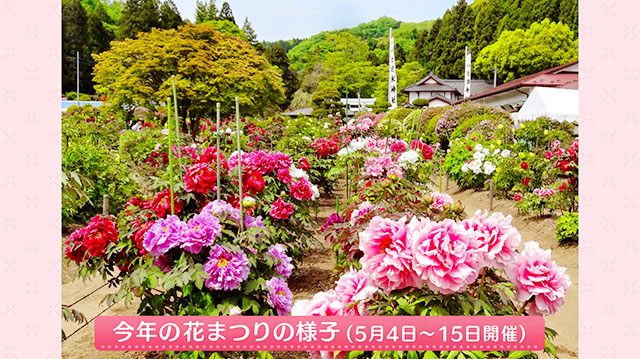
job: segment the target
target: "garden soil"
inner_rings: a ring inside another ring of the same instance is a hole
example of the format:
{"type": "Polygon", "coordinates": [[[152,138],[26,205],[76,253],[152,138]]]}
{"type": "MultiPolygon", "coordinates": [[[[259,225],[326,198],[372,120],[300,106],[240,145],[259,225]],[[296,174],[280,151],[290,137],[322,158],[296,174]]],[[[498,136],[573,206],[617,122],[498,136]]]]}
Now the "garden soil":
{"type": "MultiPolygon", "coordinates": [[[[539,242],[542,248],[552,248],[553,259],[561,266],[567,267],[567,272],[573,283],[568,293],[564,306],[555,315],[545,318],[547,326],[556,330],[559,334],[555,341],[559,358],[578,358],[578,246],[559,246],[555,238],[556,217],[546,217],[540,218],[520,215],[512,200],[495,199],[493,210],[514,216],[513,224],[522,234],[523,242],[534,240],[539,242]]],[[[127,308],[121,301],[108,308],[101,300],[112,291],[100,278],[84,282],[80,279],[73,279],[74,263],[68,263],[63,254],[62,277],[62,303],[67,305],[78,302],[71,307],[80,311],[90,320],[98,315],[136,315],[137,301],[127,308]]],[[[333,270],[335,262],[334,253],[323,240],[321,236],[317,234],[318,241],[304,257],[289,284],[295,300],[311,298],[315,293],[333,288],[337,278],[333,270]]],[[[89,358],[104,359],[124,358],[129,359],[155,359],[164,358],[163,353],[151,352],[119,352],[97,351],[94,346],[94,321],[79,329],[79,324],[62,321],[62,328],[70,338],[62,343],[62,358],[71,359],[89,358]]],[[[478,209],[488,209],[488,192],[484,191],[462,190],[451,183],[448,192],[456,200],[461,200],[469,217],[478,209]]],[[[317,232],[335,208],[335,197],[320,200],[317,216],[312,212],[312,218],[316,220],[317,232]]],[[[308,358],[308,354],[304,352],[273,352],[275,359],[299,359],[308,358]]]]}

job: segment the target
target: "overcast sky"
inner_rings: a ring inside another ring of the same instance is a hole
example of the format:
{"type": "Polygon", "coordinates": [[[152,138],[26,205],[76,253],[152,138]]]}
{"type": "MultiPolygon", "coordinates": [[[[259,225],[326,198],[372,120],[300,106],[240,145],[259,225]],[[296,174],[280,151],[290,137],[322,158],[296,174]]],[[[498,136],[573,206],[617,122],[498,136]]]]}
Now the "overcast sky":
{"type": "MultiPolygon", "coordinates": [[[[382,16],[389,16],[395,19],[407,22],[418,22],[431,19],[435,19],[443,15],[446,9],[454,5],[457,0],[412,0],[325,0],[321,1],[313,0],[309,1],[293,0],[228,0],[237,23],[241,27],[247,16],[260,40],[270,41],[295,38],[305,38],[324,30],[331,30],[352,27],[360,23],[376,19],[382,16]]],[[[174,0],[182,17],[194,21],[195,15],[195,0],[174,0]]],[[[216,4],[219,9],[224,0],[216,0],[216,4]]],[[[467,0],[468,4],[473,1],[467,0]]]]}

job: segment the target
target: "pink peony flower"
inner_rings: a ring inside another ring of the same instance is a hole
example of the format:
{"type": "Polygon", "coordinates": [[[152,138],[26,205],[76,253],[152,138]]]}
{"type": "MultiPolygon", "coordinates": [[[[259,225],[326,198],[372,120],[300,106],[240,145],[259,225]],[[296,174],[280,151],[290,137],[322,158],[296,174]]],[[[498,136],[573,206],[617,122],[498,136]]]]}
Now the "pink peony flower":
{"type": "Polygon", "coordinates": [[[464,227],[475,231],[476,237],[472,246],[479,251],[480,266],[490,266],[504,269],[507,264],[511,262],[516,254],[516,251],[521,241],[521,236],[517,229],[511,225],[512,215],[505,216],[499,212],[495,212],[488,216],[486,211],[482,214],[481,210],[477,210],[472,218],[467,219],[461,222],[464,227]]]}
{"type": "Polygon", "coordinates": [[[560,267],[553,261],[551,261],[551,250],[541,250],[537,242],[527,242],[523,251],[507,267],[506,271],[510,280],[516,285],[518,289],[516,299],[523,302],[530,300],[533,295],[535,299],[531,302],[530,314],[539,315],[545,314],[548,315],[556,313],[564,302],[564,297],[571,283],[569,276],[565,274],[566,268],[560,267]]]}
{"type": "Polygon", "coordinates": [[[430,194],[433,199],[433,203],[430,206],[430,208],[435,209],[442,211],[444,209],[444,205],[449,204],[453,204],[454,201],[450,195],[443,193],[435,192],[433,192],[430,194]]]}
{"type": "Polygon", "coordinates": [[[328,290],[330,291],[316,293],[311,300],[299,300],[295,302],[291,310],[291,315],[296,316],[335,316],[343,314],[343,305],[337,293],[333,290],[328,290]]]}
{"type": "Polygon", "coordinates": [[[295,198],[299,200],[310,200],[313,196],[313,192],[311,188],[311,184],[308,180],[304,178],[300,178],[299,180],[292,182],[290,190],[290,194],[295,198]]]}
{"type": "Polygon", "coordinates": [[[284,201],[279,197],[272,205],[272,207],[269,213],[273,218],[285,220],[293,213],[294,209],[292,204],[284,201]]]}
{"type": "Polygon", "coordinates": [[[450,219],[445,219],[440,222],[431,221],[427,218],[419,219],[415,216],[409,224],[411,240],[413,244],[413,268],[427,284],[431,290],[446,294],[450,294],[464,290],[467,284],[471,284],[476,280],[478,273],[476,269],[477,261],[477,256],[471,245],[474,237],[474,232],[450,219]]]}
{"type": "Polygon", "coordinates": [[[292,178],[289,169],[282,169],[278,171],[277,175],[277,179],[285,183],[290,184],[292,180],[292,178]]]}
{"type": "Polygon", "coordinates": [[[344,306],[344,315],[359,315],[361,316],[366,314],[365,309],[366,309],[364,301],[370,299],[377,290],[377,288],[373,286],[367,274],[362,271],[357,271],[351,268],[349,271],[344,273],[336,283],[336,286],[335,290],[344,306]],[[355,304],[355,306],[349,306],[355,304]]]}
{"type": "Polygon", "coordinates": [[[411,244],[407,235],[406,216],[396,221],[376,216],[371,221],[365,231],[359,233],[359,248],[364,253],[361,259],[362,269],[372,280],[374,284],[383,290],[387,294],[394,290],[409,287],[421,287],[420,278],[412,267],[411,244]]]}

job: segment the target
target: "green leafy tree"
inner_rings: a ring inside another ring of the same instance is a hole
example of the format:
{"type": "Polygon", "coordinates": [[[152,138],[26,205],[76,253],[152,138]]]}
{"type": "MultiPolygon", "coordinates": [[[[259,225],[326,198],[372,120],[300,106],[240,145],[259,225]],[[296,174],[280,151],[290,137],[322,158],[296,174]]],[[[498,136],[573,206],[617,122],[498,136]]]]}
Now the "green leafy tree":
{"type": "Polygon", "coordinates": [[[274,46],[266,52],[267,60],[273,65],[278,67],[282,73],[282,78],[284,83],[287,102],[290,102],[299,86],[298,83],[298,79],[295,72],[291,69],[289,60],[284,49],[279,46],[274,46]]]}
{"type": "Polygon", "coordinates": [[[578,58],[578,41],[568,25],[552,22],[546,19],[540,23],[534,23],[527,31],[519,29],[512,31],[506,31],[502,33],[497,42],[484,48],[477,57],[474,64],[475,72],[488,75],[497,67],[498,79],[508,81],[552,67],[573,61],[578,58]]]}
{"type": "Polygon", "coordinates": [[[339,113],[344,114],[340,100],[340,93],[336,87],[330,85],[319,89],[313,93],[311,101],[313,110],[310,116],[319,117],[325,117],[331,114],[339,113]]]}
{"type": "Polygon", "coordinates": [[[218,31],[222,33],[230,36],[234,36],[240,38],[244,41],[247,41],[247,37],[243,31],[237,27],[237,25],[227,20],[209,20],[201,24],[203,24],[211,26],[218,31]]]}
{"type": "Polygon", "coordinates": [[[569,25],[572,31],[578,34],[578,0],[560,0],[559,8],[558,21],[569,25]]]}
{"type": "Polygon", "coordinates": [[[165,0],[160,7],[160,28],[167,29],[175,29],[184,24],[183,20],[179,13],[179,11],[173,0],[165,0]]]}
{"type": "Polygon", "coordinates": [[[90,54],[87,44],[88,39],[87,32],[87,14],[80,0],[65,0],[62,4],[62,88],[63,92],[76,91],[76,52],[80,52],[80,57],[84,60],[80,64],[81,82],[81,91],[86,91],[90,89],[91,80],[89,75],[91,63],[86,61],[90,54]]]}
{"type": "Polygon", "coordinates": [[[160,12],[158,2],[157,0],[127,0],[118,23],[119,31],[119,39],[134,38],[141,32],[149,32],[151,29],[160,27],[160,12]]]}
{"type": "Polygon", "coordinates": [[[196,10],[195,19],[197,24],[199,24],[208,21],[215,20],[219,20],[218,14],[218,10],[215,4],[215,0],[204,1],[196,0],[196,10]]]}
{"type": "MultiPolygon", "coordinates": [[[[187,24],[177,29],[163,30],[155,29],[148,33],[143,33],[137,38],[114,43],[110,50],[95,56],[96,64],[94,71],[94,79],[98,93],[108,95],[113,109],[120,109],[126,106],[142,106],[154,111],[164,106],[165,99],[172,94],[171,76],[175,75],[178,100],[178,113],[184,120],[188,113],[191,118],[210,116],[214,112],[216,102],[220,102],[222,113],[227,116],[235,112],[234,98],[238,95],[242,115],[258,115],[283,103],[284,95],[281,77],[256,50],[252,49],[248,43],[235,36],[227,36],[207,25],[187,24]]],[[[197,121],[192,121],[191,132],[195,137],[199,127],[197,121]]]]}
{"type": "Polygon", "coordinates": [[[231,22],[236,23],[230,6],[228,2],[225,1],[222,5],[220,13],[220,19],[223,20],[227,20],[231,22]]]}

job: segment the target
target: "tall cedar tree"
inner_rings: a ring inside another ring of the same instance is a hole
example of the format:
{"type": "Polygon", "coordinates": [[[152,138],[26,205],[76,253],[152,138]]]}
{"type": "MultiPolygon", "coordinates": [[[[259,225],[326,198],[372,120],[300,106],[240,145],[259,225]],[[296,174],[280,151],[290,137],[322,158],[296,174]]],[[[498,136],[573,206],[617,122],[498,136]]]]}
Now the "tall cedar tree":
{"type": "Polygon", "coordinates": [[[95,11],[89,10],[87,15],[87,43],[90,53],[100,53],[109,49],[110,43],[114,38],[114,34],[103,26],[106,21],[105,21],[108,17],[103,7],[97,6],[95,11]]]}
{"type": "Polygon", "coordinates": [[[80,0],[65,0],[62,5],[62,88],[63,92],[76,91],[76,52],[79,52],[81,58],[80,67],[81,92],[89,92],[91,89],[91,62],[86,60],[90,57],[90,53],[87,44],[88,37],[87,32],[87,14],[80,0]]]}
{"type": "Polygon", "coordinates": [[[225,1],[222,5],[220,13],[220,19],[223,20],[227,20],[235,24],[236,24],[231,8],[228,2],[225,1]]]}
{"type": "Polygon", "coordinates": [[[252,27],[251,22],[249,22],[248,17],[245,17],[244,23],[242,27],[242,29],[244,32],[246,36],[249,43],[253,46],[257,45],[258,43],[257,36],[254,29],[252,27]]]}
{"type": "Polygon", "coordinates": [[[139,32],[149,32],[152,28],[156,28],[160,27],[160,14],[158,2],[157,0],[127,0],[118,23],[119,29],[119,39],[132,38],[136,38],[139,32]]]}
{"type": "Polygon", "coordinates": [[[207,21],[215,20],[219,20],[218,10],[215,4],[215,0],[202,0],[204,1],[196,0],[196,12],[195,17],[196,25],[207,21]]]}
{"type": "Polygon", "coordinates": [[[283,47],[279,46],[274,46],[266,51],[267,58],[270,64],[278,67],[282,72],[282,78],[285,86],[286,106],[291,101],[295,92],[299,87],[296,73],[291,69],[289,60],[283,47]]]}
{"type": "Polygon", "coordinates": [[[173,0],[165,0],[160,7],[160,28],[167,29],[176,29],[180,26],[184,24],[184,22],[173,0]]]}

